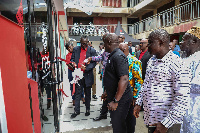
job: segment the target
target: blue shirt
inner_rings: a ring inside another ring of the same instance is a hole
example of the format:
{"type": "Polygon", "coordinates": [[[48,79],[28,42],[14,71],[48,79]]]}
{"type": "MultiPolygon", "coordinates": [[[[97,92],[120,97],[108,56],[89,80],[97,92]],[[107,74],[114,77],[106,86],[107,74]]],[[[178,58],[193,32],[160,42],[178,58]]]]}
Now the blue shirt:
{"type": "Polygon", "coordinates": [[[180,55],[178,51],[174,51],[172,52],[180,57],[180,55]]]}
{"type": "Polygon", "coordinates": [[[180,46],[179,45],[175,45],[174,51],[181,51],[180,48],[180,46]]]}

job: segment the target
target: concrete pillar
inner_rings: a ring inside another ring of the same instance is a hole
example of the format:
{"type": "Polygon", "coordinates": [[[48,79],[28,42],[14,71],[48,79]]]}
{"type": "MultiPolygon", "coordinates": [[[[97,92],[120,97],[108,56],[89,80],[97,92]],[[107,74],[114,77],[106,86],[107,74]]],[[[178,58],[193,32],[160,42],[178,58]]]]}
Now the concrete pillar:
{"type": "Polygon", "coordinates": [[[127,0],[121,0],[122,6],[123,7],[127,7],[127,0]]]}
{"type": "Polygon", "coordinates": [[[100,0],[99,1],[97,5],[97,6],[101,6],[99,7],[103,6],[103,2],[104,1],[100,0]]]}
{"type": "Polygon", "coordinates": [[[139,16],[139,21],[143,20],[142,19],[142,15],[139,16]]]}
{"type": "MultiPolygon", "coordinates": [[[[127,17],[125,16],[123,17],[122,18],[122,24],[127,24],[127,17]]],[[[122,27],[126,33],[128,32],[127,27],[127,25],[122,25],[122,27]]]]}
{"type": "Polygon", "coordinates": [[[158,14],[157,13],[157,9],[154,9],[153,12],[154,15],[158,14]]]}

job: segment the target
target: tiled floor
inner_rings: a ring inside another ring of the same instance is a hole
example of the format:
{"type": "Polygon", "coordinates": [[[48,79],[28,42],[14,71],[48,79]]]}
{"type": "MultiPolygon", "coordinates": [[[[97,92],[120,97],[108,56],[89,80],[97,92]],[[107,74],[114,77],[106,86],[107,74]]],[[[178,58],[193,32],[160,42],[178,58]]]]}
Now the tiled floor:
{"type": "MultiPolygon", "coordinates": [[[[97,86],[97,90],[96,88],[98,99],[96,100],[95,101],[92,97],[91,105],[90,116],[85,116],[85,110],[86,112],[85,105],[81,102],[83,101],[80,101],[81,105],[80,111],[81,113],[76,118],[72,119],[70,119],[71,114],[74,112],[74,107],[72,104],[72,100],[70,94],[69,84],[67,80],[67,74],[64,74],[64,80],[63,84],[65,93],[70,97],[67,97],[64,96],[62,100],[63,102],[61,111],[62,113],[59,118],[60,124],[60,132],[73,133],[111,133],[112,131],[112,127],[111,127],[109,114],[108,112],[108,117],[107,119],[95,122],[94,123],[93,118],[97,117],[100,113],[100,109],[102,104],[101,98],[100,97],[103,91],[102,88],[102,84],[99,78],[100,75],[97,74],[97,80],[96,84],[97,86]]],[[[45,95],[44,96],[44,104],[43,106],[45,110],[45,114],[49,119],[48,121],[44,122],[43,131],[45,133],[54,133],[55,131],[54,125],[53,121],[54,121],[53,111],[53,107],[51,105],[51,108],[47,110],[46,108],[47,106],[45,95]]],[[[143,112],[140,113],[140,118],[137,119],[136,132],[137,133],[147,133],[147,130],[145,126],[142,118],[143,114],[143,112]]],[[[97,71],[96,71],[98,74],[98,67],[97,65],[97,71]]]]}

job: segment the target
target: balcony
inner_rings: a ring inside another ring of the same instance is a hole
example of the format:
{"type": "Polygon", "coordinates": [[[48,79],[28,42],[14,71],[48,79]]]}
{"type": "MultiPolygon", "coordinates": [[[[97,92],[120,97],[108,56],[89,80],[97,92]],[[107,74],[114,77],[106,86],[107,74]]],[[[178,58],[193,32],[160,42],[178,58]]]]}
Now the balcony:
{"type": "Polygon", "coordinates": [[[146,19],[145,19],[133,24],[132,26],[128,26],[129,34],[134,35],[138,34],[152,30],[160,28],[167,27],[171,26],[176,25],[198,19],[200,18],[200,13],[199,15],[200,10],[199,5],[200,7],[200,3],[199,0],[196,0],[192,1],[188,1],[184,3],[180,4],[169,9],[152,16],[146,19]]]}
{"type": "MultiPolygon", "coordinates": [[[[75,25],[68,25],[69,33],[70,36],[79,36],[83,35],[94,36],[102,36],[106,33],[114,33],[117,26],[117,24],[101,25],[93,25],[91,22],[90,25],[80,25],[76,23],[75,25]]],[[[133,25],[129,24],[121,24],[122,27],[130,27],[133,25]]]]}
{"type": "Polygon", "coordinates": [[[93,25],[91,22],[90,25],[81,25],[77,24],[73,25],[68,25],[69,33],[70,36],[79,36],[85,34],[83,35],[94,36],[101,36],[106,33],[111,33],[115,32],[115,27],[116,29],[117,24],[105,25],[93,25]]]}

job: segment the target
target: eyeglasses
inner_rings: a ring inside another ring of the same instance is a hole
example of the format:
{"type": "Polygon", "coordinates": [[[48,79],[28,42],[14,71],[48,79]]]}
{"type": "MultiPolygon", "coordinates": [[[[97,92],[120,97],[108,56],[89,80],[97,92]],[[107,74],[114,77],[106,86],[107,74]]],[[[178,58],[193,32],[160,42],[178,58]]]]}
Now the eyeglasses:
{"type": "Polygon", "coordinates": [[[141,45],[146,44],[149,42],[140,42],[140,44],[143,44],[141,45]]]}
{"type": "Polygon", "coordinates": [[[87,45],[89,43],[80,43],[83,45],[87,45]]]}

